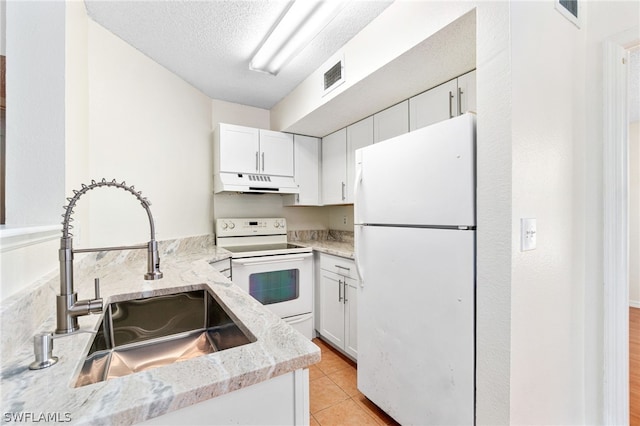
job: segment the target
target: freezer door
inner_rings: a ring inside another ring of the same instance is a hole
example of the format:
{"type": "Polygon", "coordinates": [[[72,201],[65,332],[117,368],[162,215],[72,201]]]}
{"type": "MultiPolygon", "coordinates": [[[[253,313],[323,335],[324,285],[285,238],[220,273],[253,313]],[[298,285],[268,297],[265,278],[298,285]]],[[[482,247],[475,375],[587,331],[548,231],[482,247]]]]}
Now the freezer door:
{"type": "Polygon", "coordinates": [[[475,226],[475,120],[473,114],[466,114],[358,150],[356,154],[355,211],[355,222],[366,224],[429,225],[442,226],[475,226]]]}
{"type": "Polygon", "coordinates": [[[356,226],[358,257],[363,283],[358,296],[358,357],[357,384],[360,391],[401,424],[440,425],[470,425],[474,423],[474,334],[475,302],[474,230],[426,229],[356,226]]]}

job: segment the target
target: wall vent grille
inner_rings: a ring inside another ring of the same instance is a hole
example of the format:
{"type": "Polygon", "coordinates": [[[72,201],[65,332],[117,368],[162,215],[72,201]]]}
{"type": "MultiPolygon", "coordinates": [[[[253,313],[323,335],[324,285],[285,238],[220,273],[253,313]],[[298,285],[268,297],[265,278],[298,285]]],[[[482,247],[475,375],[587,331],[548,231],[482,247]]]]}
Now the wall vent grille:
{"type": "Polygon", "coordinates": [[[343,71],[342,66],[342,61],[338,61],[335,65],[332,66],[329,70],[324,73],[324,90],[327,91],[333,87],[337,83],[341,81],[343,77],[342,72],[343,71]]]}

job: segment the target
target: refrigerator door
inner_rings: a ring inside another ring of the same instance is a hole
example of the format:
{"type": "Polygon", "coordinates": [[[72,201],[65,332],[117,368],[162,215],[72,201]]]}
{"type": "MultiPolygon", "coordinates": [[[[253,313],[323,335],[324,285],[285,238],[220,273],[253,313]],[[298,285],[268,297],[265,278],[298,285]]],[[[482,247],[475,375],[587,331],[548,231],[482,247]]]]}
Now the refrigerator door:
{"type": "Polygon", "coordinates": [[[356,154],[355,211],[355,223],[371,224],[424,225],[447,226],[475,226],[475,117],[471,114],[466,114],[358,150],[356,154]]]}
{"type": "Polygon", "coordinates": [[[364,281],[358,295],[358,360],[357,379],[358,389],[378,406],[402,424],[439,425],[470,425],[474,423],[474,312],[475,300],[474,231],[466,230],[356,226],[358,256],[364,281]]]}

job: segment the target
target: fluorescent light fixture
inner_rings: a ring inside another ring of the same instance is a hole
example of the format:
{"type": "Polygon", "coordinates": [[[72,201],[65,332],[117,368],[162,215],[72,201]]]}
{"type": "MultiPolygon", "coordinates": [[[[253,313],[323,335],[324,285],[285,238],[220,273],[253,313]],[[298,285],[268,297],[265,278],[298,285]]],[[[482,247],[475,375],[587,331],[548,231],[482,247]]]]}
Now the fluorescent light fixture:
{"type": "Polygon", "coordinates": [[[297,0],[290,6],[260,47],[250,63],[250,69],[275,75],[316,36],[323,30],[348,2],[347,0],[297,0]]]}

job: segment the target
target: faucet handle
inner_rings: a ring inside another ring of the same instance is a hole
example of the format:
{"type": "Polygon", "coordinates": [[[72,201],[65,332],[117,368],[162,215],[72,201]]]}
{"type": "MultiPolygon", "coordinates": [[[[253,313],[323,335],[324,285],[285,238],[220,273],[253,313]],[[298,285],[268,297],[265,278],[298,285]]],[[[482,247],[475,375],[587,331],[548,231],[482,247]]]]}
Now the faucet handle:
{"type": "Polygon", "coordinates": [[[100,299],[100,283],[99,278],[96,277],[94,280],[95,294],[95,299],[100,299]]]}

